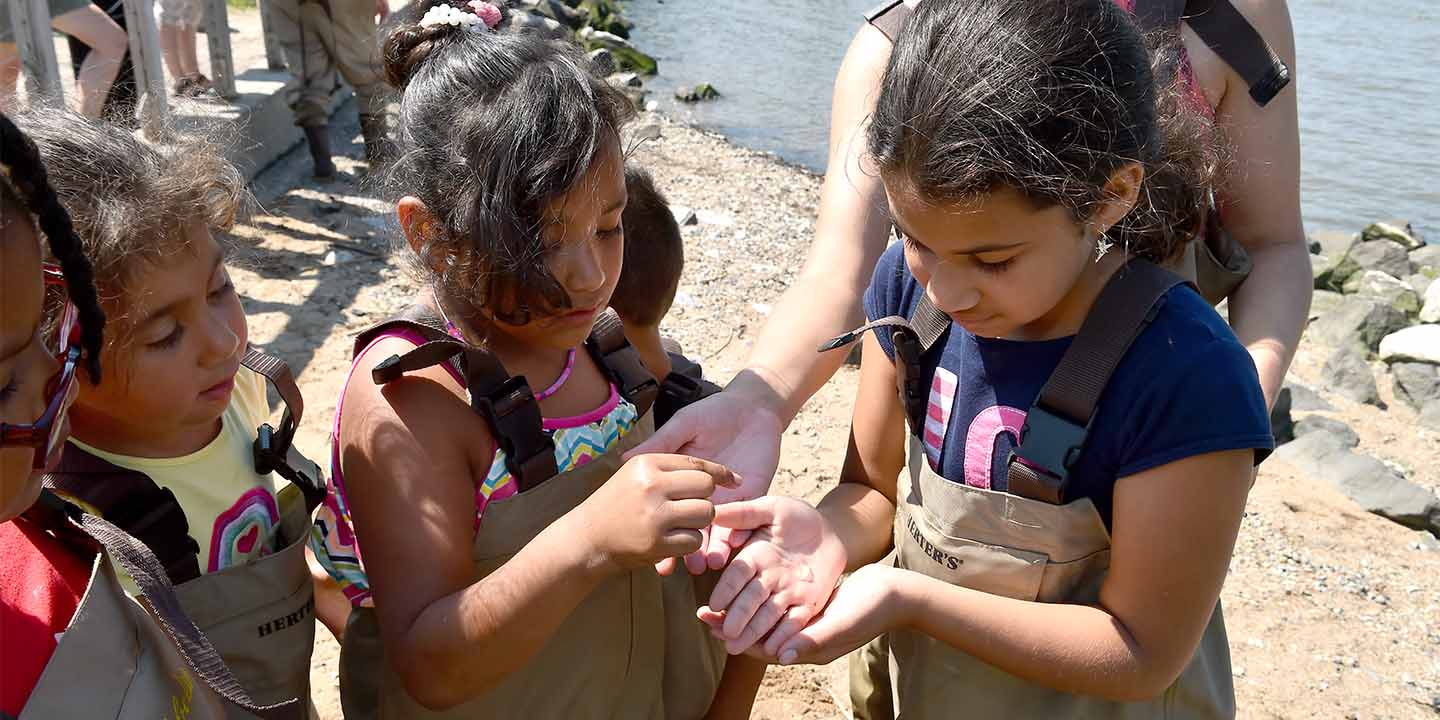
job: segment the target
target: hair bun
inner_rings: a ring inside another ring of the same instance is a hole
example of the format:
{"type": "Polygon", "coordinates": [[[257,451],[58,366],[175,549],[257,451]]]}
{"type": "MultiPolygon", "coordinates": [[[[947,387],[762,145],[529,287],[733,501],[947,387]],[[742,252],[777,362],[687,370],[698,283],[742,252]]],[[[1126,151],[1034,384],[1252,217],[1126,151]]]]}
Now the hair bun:
{"type": "Polygon", "coordinates": [[[426,13],[440,6],[452,7],[462,12],[479,15],[485,27],[494,22],[497,28],[491,32],[499,32],[498,26],[508,14],[504,0],[489,0],[485,3],[492,9],[479,14],[466,0],[417,0],[391,16],[381,31],[382,56],[387,83],[402,92],[416,72],[436,51],[458,35],[467,31],[466,26],[441,24],[425,26],[420,24],[426,13]],[[493,18],[491,10],[499,13],[500,19],[493,18]]]}

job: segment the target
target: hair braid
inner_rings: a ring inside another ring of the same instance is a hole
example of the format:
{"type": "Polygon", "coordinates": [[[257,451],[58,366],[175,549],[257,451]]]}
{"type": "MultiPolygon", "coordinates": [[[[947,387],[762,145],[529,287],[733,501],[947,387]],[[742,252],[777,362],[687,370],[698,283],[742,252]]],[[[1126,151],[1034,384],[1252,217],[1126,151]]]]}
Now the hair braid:
{"type": "Polygon", "coordinates": [[[85,353],[86,368],[93,382],[99,383],[101,374],[100,357],[106,319],[99,303],[92,265],[84,254],[82,244],[73,227],[70,216],[60,202],[49,182],[46,170],[36,146],[7,116],[0,114],[0,164],[18,195],[36,217],[53,256],[59,261],[65,280],[69,297],[78,309],[81,329],[81,345],[85,353]]]}

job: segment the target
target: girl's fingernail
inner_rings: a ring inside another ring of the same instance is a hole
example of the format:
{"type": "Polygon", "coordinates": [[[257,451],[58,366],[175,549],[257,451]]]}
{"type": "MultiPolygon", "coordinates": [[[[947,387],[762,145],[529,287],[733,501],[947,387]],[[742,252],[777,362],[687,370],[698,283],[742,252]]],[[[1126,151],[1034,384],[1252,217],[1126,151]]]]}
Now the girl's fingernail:
{"type": "Polygon", "coordinates": [[[797,655],[796,651],[792,649],[782,652],[778,659],[782,665],[788,665],[794,662],[797,655]]]}

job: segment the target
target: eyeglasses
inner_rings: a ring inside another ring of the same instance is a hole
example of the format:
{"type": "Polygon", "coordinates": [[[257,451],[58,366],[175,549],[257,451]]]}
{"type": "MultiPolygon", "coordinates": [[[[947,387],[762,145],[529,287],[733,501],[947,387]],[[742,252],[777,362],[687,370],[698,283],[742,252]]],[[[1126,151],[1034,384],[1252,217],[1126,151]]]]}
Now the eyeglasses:
{"type": "MultiPolygon", "coordinates": [[[[53,353],[63,367],[50,381],[47,387],[48,402],[42,416],[32,424],[0,424],[0,447],[28,447],[35,450],[33,468],[41,470],[59,442],[63,442],[62,432],[64,416],[73,400],[73,391],[76,380],[75,370],[81,355],[81,350],[76,343],[79,330],[77,308],[67,299],[64,304],[59,325],[53,333],[53,353]]],[[[65,287],[64,277],[58,266],[46,263],[43,268],[45,285],[49,287],[65,287]]]]}

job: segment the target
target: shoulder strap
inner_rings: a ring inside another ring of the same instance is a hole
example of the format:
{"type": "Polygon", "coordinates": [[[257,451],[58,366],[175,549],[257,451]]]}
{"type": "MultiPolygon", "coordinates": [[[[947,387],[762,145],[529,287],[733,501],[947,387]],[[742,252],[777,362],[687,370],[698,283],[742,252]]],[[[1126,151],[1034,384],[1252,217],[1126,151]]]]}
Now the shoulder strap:
{"type": "Polygon", "coordinates": [[[951,327],[951,318],[936,307],[922,288],[920,298],[908,317],[890,316],[878,319],[823,344],[818,351],[824,352],[848,345],[872,329],[888,329],[895,354],[897,384],[911,432],[922,436],[928,401],[928,388],[924,384],[923,357],[951,327]]]}
{"type": "Polygon", "coordinates": [[[621,320],[613,309],[606,309],[596,320],[586,344],[592,356],[624,398],[636,406],[638,414],[642,416],[652,409],[659,391],[659,384],[643,363],[639,354],[626,338],[621,320]]]}
{"type": "Polygon", "coordinates": [[[252,461],[258,474],[276,473],[297,487],[305,500],[307,514],[313,512],[326,498],[327,490],[324,475],[318,464],[305,457],[292,444],[303,414],[304,407],[303,398],[291,370],[284,361],[250,347],[242,358],[242,364],[263,377],[276,389],[285,407],[278,430],[266,422],[257,429],[257,437],[252,446],[252,461]]]}
{"type": "Polygon", "coordinates": [[[171,583],[180,584],[199,577],[198,542],[190,536],[186,514],[169,488],[161,488],[146,474],[117,466],[70,443],[65,449],[58,466],[42,478],[46,492],[55,491],[84,503],[153,550],[171,583]]]}
{"type": "Polygon", "coordinates": [[[231,704],[263,720],[299,720],[305,717],[308,707],[298,699],[267,706],[257,705],[240,684],[214,647],[184,611],[162,564],[144,543],[104,519],[88,513],[45,489],[36,505],[25,517],[59,536],[82,534],[97,543],[118,563],[135,582],[145,599],[151,612],[175,647],[191,673],[212,691],[231,704]]]}
{"type": "Polygon", "coordinates": [[[671,352],[669,355],[673,369],[660,384],[658,396],[655,401],[655,424],[657,428],[664,425],[677,412],[687,406],[721,391],[722,387],[703,378],[702,367],[680,354],[671,352]]]}
{"type": "Polygon", "coordinates": [[[913,10],[904,0],[886,0],[866,13],[865,17],[868,22],[894,43],[913,10]]]}
{"type": "Polygon", "coordinates": [[[421,370],[443,363],[450,363],[464,380],[472,410],[484,420],[494,435],[498,447],[505,452],[506,467],[522,493],[557,475],[553,439],[544,431],[538,402],[524,377],[511,377],[491,351],[454,338],[445,330],[443,322],[430,308],[417,304],[398,315],[369,328],[357,338],[356,353],[386,329],[404,327],[420,333],[428,342],[401,355],[393,355],[373,367],[372,379],[378,386],[400,379],[404,374],[421,370]]]}
{"type": "Polygon", "coordinates": [[[1264,107],[1290,83],[1290,70],[1264,39],[1229,0],[1187,0],[1185,4],[1185,20],[1202,40],[1236,71],[1249,87],[1249,93],[1256,103],[1264,107]]]}
{"type": "Polygon", "coordinates": [[[1064,502],[1069,472],[1087,440],[1089,428],[1105,386],[1134,341],[1153,320],[1170,289],[1185,282],[1182,278],[1149,262],[1136,259],[1117,271],[1102,291],[1074,339],[1028,413],[1019,440],[1008,461],[1008,493],[1059,504],[1064,502]]]}

